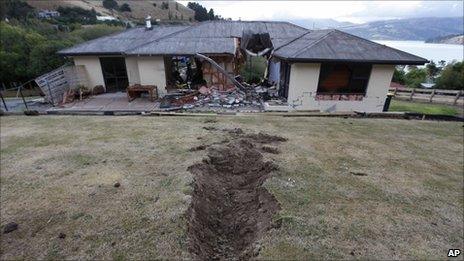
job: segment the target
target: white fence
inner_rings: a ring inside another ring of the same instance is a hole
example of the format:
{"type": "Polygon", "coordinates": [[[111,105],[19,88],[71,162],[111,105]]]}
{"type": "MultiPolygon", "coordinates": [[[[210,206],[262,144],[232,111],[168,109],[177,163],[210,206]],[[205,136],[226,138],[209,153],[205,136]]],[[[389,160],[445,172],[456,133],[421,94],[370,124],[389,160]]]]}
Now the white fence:
{"type": "Polygon", "coordinates": [[[452,90],[430,89],[424,89],[402,88],[390,88],[390,92],[394,94],[394,97],[398,99],[416,101],[436,103],[464,106],[464,92],[461,90],[452,90]]]}

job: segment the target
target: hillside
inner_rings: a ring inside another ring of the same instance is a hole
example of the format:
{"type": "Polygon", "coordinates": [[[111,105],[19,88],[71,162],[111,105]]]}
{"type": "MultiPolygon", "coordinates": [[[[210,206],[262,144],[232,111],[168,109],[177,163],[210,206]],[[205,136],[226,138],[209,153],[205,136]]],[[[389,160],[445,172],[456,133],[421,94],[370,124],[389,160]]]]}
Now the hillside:
{"type": "Polygon", "coordinates": [[[426,40],[427,43],[436,43],[451,44],[464,45],[464,35],[448,35],[446,36],[445,36],[433,38],[426,40]]]}
{"type": "Polygon", "coordinates": [[[436,37],[454,34],[462,34],[463,30],[463,18],[461,17],[440,18],[434,17],[427,18],[420,18],[402,19],[378,21],[357,25],[340,28],[344,31],[365,38],[379,40],[425,40],[436,37]]]}
{"type": "Polygon", "coordinates": [[[162,21],[192,21],[194,16],[194,11],[172,0],[158,1],[140,1],[116,0],[119,6],[127,2],[131,10],[130,12],[122,12],[115,10],[110,10],[103,7],[103,1],[96,0],[92,1],[86,0],[43,0],[39,1],[33,0],[28,0],[27,3],[33,7],[40,10],[44,9],[55,10],[60,6],[67,7],[80,7],[88,10],[93,9],[102,15],[115,17],[124,20],[129,20],[137,22],[142,22],[146,16],[151,15],[153,19],[159,19],[162,21]],[[162,3],[167,3],[167,7],[162,3]]]}
{"type": "Polygon", "coordinates": [[[300,26],[310,29],[326,29],[335,28],[346,27],[354,25],[353,23],[347,22],[342,22],[332,19],[326,19],[308,18],[306,19],[296,19],[288,20],[291,22],[300,26]]]}

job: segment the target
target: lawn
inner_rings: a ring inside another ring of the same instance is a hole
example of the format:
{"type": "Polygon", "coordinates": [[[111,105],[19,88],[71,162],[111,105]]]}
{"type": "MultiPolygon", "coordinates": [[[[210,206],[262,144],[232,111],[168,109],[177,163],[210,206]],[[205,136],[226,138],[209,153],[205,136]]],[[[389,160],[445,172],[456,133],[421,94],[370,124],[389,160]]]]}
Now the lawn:
{"type": "Polygon", "coordinates": [[[275,196],[282,210],[272,219],[282,225],[271,228],[257,241],[260,248],[258,259],[446,259],[448,249],[464,247],[463,231],[463,124],[455,122],[327,118],[293,118],[254,116],[224,116],[208,121],[203,117],[81,116],[1,116],[1,171],[0,180],[1,226],[13,221],[20,225],[17,230],[1,236],[1,259],[123,259],[190,258],[188,247],[188,221],[186,213],[192,199],[193,175],[186,169],[206,156],[206,151],[188,151],[193,147],[220,141],[228,137],[229,133],[207,130],[202,127],[231,128],[241,127],[245,132],[263,131],[288,138],[279,145],[280,154],[264,154],[265,158],[280,165],[263,184],[275,196]]]}
{"type": "Polygon", "coordinates": [[[463,109],[456,106],[443,105],[439,104],[426,103],[414,102],[398,100],[393,99],[390,104],[389,111],[412,112],[428,114],[443,115],[447,115],[454,116],[460,114],[464,114],[463,109]]]}

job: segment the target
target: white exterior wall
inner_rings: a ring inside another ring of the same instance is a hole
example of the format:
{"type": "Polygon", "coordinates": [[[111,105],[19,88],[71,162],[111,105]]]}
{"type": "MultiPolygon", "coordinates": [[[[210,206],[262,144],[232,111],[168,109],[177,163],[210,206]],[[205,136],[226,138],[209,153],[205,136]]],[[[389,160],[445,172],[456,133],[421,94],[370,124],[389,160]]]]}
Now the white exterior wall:
{"type": "Polygon", "coordinates": [[[165,70],[164,65],[164,60],[162,56],[155,56],[153,57],[137,57],[137,61],[140,79],[140,84],[145,85],[156,85],[158,88],[158,92],[159,96],[163,96],[167,93],[166,88],[165,70]]]}
{"type": "Polygon", "coordinates": [[[80,56],[76,57],[73,57],[74,63],[76,65],[81,65],[85,66],[86,73],[90,86],[87,86],[91,88],[97,85],[100,85],[105,86],[103,75],[100,62],[99,57],[93,56],[80,56]]]}
{"type": "Polygon", "coordinates": [[[316,110],[332,112],[335,111],[354,111],[377,112],[382,111],[383,107],[394,70],[394,65],[373,65],[365,96],[362,101],[315,100],[316,96],[320,70],[320,64],[312,63],[296,63],[291,65],[291,69],[289,87],[288,102],[290,109],[299,110],[316,110]]]}
{"type": "Polygon", "coordinates": [[[140,84],[140,77],[138,65],[138,61],[137,57],[125,57],[126,68],[127,72],[129,85],[138,84],[140,84]]]}

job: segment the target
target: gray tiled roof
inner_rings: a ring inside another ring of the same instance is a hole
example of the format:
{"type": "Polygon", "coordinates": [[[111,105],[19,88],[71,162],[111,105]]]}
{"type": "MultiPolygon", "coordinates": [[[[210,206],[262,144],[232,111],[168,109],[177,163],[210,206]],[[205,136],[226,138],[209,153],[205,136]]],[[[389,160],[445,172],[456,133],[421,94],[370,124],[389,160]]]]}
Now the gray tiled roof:
{"type": "Polygon", "coordinates": [[[298,61],[332,61],[330,60],[354,62],[360,61],[378,63],[407,64],[422,64],[428,62],[426,59],[377,43],[337,30],[320,30],[312,31],[305,35],[282,47],[275,50],[275,56],[280,57],[284,59],[298,61]]]}
{"type": "Polygon", "coordinates": [[[190,26],[154,26],[152,30],[147,30],[143,27],[139,27],[130,29],[114,34],[102,37],[62,50],[58,52],[59,54],[68,55],[109,54],[124,54],[126,50],[151,42],[166,36],[188,28],[190,26]]]}
{"type": "Polygon", "coordinates": [[[186,55],[198,53],[211,54],[235,54],[235,37],[241,37],[243,31],[248,30],[255,32],[268,32],[275,48],[274,55],[279,58],[294,61],[320,62],[327,61],[369,62],[378,63],[405,64],[423,64],[428,61],[420,57],[336,30],[310,30],[287,22],[241,21],[209,21],[190,26],[153,26],[153,30],[146,30],[142,27],[127,30],[121,33],[100,38],[60,51],[59,54],[68,55],[111,54],[134,55],[186,55]]]}

